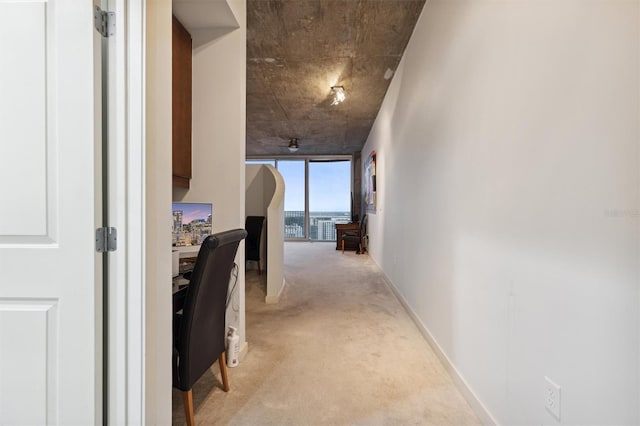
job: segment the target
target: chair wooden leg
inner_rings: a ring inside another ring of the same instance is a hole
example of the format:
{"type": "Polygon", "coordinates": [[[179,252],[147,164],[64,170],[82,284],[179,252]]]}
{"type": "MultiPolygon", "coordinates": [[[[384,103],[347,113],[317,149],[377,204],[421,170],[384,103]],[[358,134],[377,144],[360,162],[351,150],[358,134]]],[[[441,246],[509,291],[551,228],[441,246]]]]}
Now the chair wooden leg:
{"type": "Polygon", "coordinates": [[[257,261],[258,267],[258,272],[260,276],[261,274],[261,264],[260,260],[257,261]]]}
{"type": "Polygon", "coordinates": [[[218,360],[222,377],[223,389],[226,392],[228,392],[230,388],[229,385],[228,375],[226,361],[226,356],[225,352],[222,352],[218,360]]]}
{"type": "Polygon", "coordinates": [[[345,247],[345,243],[343,239],[341,242],[342,255],[343,253],[344,255],[345,247]]]}
{"type": "Polygon", "coordinates": [[[187,422],[188,426],[195,426],[194,415],[193,400],[192,393],[191,389],[187,391],[183,391],[183,400],[185,415],[187,422]]]}

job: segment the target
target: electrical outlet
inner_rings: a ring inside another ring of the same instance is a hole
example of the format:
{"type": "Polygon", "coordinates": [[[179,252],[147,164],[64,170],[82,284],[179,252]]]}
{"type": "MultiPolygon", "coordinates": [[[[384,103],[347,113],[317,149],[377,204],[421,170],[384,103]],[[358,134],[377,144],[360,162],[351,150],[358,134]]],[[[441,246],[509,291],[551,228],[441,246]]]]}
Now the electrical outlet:
{"type": "Polygon", "coordinates": [[[544,394],[545,407],[549,413],[553,415],[559,422],[561,418],[560,414],[561,402],[561,387],[555,383],[549,378],[545,376],[545,396],[544,394]]]}

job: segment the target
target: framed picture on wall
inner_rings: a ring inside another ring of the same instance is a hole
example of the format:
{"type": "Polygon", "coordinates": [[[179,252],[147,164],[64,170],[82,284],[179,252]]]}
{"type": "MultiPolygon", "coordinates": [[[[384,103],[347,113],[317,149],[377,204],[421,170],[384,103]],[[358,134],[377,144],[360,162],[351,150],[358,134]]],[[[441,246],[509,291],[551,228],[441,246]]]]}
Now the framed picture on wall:
{"type": "Polygon", "coordinates": [[[376,152],[374,149],[366,160],[364,167],[363,186],[364,184],[363,192],[365,211],[369,213],[376,213],[376,152]]]}

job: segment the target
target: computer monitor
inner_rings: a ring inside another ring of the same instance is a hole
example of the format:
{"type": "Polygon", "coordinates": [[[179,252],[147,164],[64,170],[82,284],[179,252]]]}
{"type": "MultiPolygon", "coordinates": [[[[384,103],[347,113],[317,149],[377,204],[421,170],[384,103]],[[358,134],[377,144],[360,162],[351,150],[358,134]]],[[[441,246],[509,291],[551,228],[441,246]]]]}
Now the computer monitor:
{"type": "Polygon", "coordinates": [[[172,245],[177,247],[184,246],[191,246],[200,245],[204,239],[212,233],[212,203],[190,203],[174,202],[172,205],[173,221],[172,232],[172,245]]]}

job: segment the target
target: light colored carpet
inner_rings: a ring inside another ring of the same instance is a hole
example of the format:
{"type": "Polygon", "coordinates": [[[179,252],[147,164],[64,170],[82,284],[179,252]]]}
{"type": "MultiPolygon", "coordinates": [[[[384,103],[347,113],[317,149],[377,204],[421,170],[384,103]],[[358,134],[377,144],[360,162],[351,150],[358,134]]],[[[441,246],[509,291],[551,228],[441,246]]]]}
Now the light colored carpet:
{"type": "MultiPolygon", "coordinates": [[[[285,270],[286,288],[279,305],[264,305],[265,286],[255,271],[248,271],[246,282],[246,306],[248,353],[238,367],[229,369],[231,390],[226,394],[221,389],[219,368],[216,362],[193,388],[196,424],[208,425],[471,425],[480,423],[425,340],[386,284],[374,262],[366,255],[336,251],[334,243],[285,243],[285,270]]],[[[173,424],[185,423],[181,393],[173,389],[173,424]]]]}

